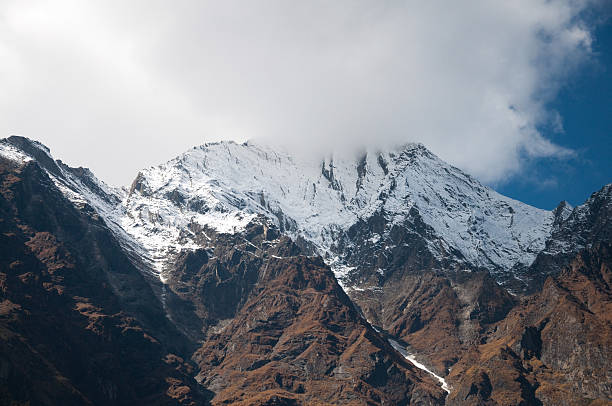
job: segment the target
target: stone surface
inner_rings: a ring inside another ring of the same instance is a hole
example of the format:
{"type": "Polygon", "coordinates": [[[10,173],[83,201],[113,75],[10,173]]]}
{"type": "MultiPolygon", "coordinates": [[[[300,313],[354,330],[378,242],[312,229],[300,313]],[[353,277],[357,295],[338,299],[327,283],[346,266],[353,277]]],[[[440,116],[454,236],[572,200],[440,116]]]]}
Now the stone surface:
{"type": "Polygon", "coordinates": [[[102,221],[76,209],[57,189],[35,160],[20,164],[0,158],[0,404],[82,405],[87,404],[175,404],[194,405],[203,400],[200,389],[192,377],[194,366],[179,354],[190,354],[189,344],[165,318],[161,307],[147,282],[127,258],[102,221]]]}
{"type": "Polygon", "coordinates": [[[498,323],[486,338],[486,342],[468,351],[453,368],[448,377],[454,389],[446,403],[453,405],[490,403],[507,405],[514,404],[576,405],[591,404],[609,404],[612,398],[612,302],[611,297],[612,267],[612,250],[610,244],[598,244],[593,247],[580,251],[560,275],[548,278],[540,292],[526,298],[498,323]]]}
{"type": "Polygon", "coordinates": [[[553,212],[542,212],[493,193],[455,168],[449,167],[419,144],[394,153],[366,154],[354,162],[337,155],[307,173],[317,179],[283,185],[296,179],[291,158],[256,145],[224,143],[204,146],[138,176],[130,190],[110,189],[85,168],[72,168],[52,158],[45,146],[18,136],[0,143],[0,404],[232,404],[255,405],[330,404],[483,405],[602,405],[611,403],[611,251],[612,185],[607,185],[575,209],[562,202],[553,212]],[[443,377],[451,390],[447,396],[432,373],[443,377]],[[262,175],[280,171],[274,183],[262,175]]]}

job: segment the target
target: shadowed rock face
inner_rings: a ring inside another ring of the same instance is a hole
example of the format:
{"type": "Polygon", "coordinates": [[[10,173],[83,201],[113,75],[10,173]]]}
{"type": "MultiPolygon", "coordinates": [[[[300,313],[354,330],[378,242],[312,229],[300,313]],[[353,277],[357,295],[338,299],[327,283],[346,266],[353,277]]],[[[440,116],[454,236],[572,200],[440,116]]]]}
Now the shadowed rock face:
{"type": "MultiPolygon", "coordinates": [[[[470,264],[455,247],[443,243],[424,220],[434,199],[426,192],[418,208],[411,208],[402,222],[392,222],[384,210],[375,211],[332,239],[331,247],[349,266],[343,279],[348,297],[311,242],[301,237],[294,242],[284,234],[289,229],[282,211],[275,212],[282,226],[273,225],[271,218],[240,211],[235,219],[248,219],[228,235],[209,228],[183,212],[191,204],[199,211],[209,210],[177,188],[157,196],[170,202],[179,228],[175,249],[138,246],[173,234],[157,234],[163,217],[156,211],[140,210],[141,200],[128,216],[145,216],[147,232],[145,240],[132,239],[121,221],[121,192],[99,183],[88,169],[72,168],[52,159],[41,145],[22,138],[10,138],[9,143],[23,152],[22,159],[10,159],[15,150],[0,151],[0,166],[0,404],[198,404],[289,405],[295,404],[544,405],[608,404],[611,398],[611,249],[612,187],[608,185],[574,210],[562,205],[555,211],[551,234],[533,263],[506,271],[470,264]],[[407,361],[386,342],[392,338],[452,386],[448,396],[430,376],[407,361]]],[[[158,192],[140,175],[130,193],[144,197],[158,192]]],[[[368,161],[364,157],[357,167],[357,191],[368,187],[368,161]]],[[[324,165],[321,176],[338,192],[341,171],[324,165]]],[[[269,197],[261,193],[261,205],[270,209],[269,197]]],[[[512,226],[516,213],[502,210],[512,226]]],[[[249,145],[234,145],[232,151],[241,152],[249,145]]],[[[391,170],[378,162],[385,177],[391,170]]],[[[504,247],[491,240],[499,255],[504,247]]],[[[464,199],[454,202],[469,211],[464,199]]],[[[140,233],[134,220],[130,233],[140,233]]],[[[527,250],[532,259],[537,254],[532,246],[527,250]]],[[[484,227],[469,235],[479,237],[484,227]]]]}
{"type": "Polygon", "coordinates": [[[502,319],[516,302],[511,296],[494,282],[488,273],[478,273],[460,272],[449,278],[430,272],[404,277],[401,286],[405,289],[395,289],[396,296],[385,303],[387,307],[383,325],[390,333],[406,342],[413,351],[418,354],[443,376],[457,360],[461,353],[479,341],[481,336],[491,324],[502,319]]]}
{"type": "Polygon", "coordinates": [[[445,394],[431,378],[408,363],[362,318],[335,279],[331,271],[320,258],[302,255],[299,247],[290,240],[262,223],[254,222],[242,234],[226,235],[207,230],[209,248],[181,256],[169,273],[168,285],[178,300],[194,304],[192,313],[183,313],[182,317],[199,318],[192,325],[200,325],[205,341],[193,356],[199,367],[198,381],[215,395],[211,402],[218,404],[419,404],[427,405],[443,404],[445,394]]]}
{"type": "Polygon", "coordinates": [[[455,389],[450,395],[447,403],[452,405],[485,404],[531,404],[564,405],[604,404],[612,399],[612,386],[610,379],[612,372],[612,302],[611,297],[612,267],[612,249],[610,244],[600,243],[579,253],[561,274],[547,279],[541,292],[526,298],[508,314],[506,318],[497,324],[484,343],[467,352],[453,368],[448,377],[455,389]]]}
{"type": "Polygon", "coordinates": [[[564,217],[560,216],[555,223],[550,237],[547,241],[545,249],[540,252],[531,266],[525,269],[516,269],[517,273],[520,277],[530,281],[525,291],[529,293],[534,293],[541,289],[548,276],[555,276],[568,266],[578,252],[595,244],[612,242],[612,184],[608,184],[598,191],[592,194],[587,201],[569,212],[562,202],[556,211],[569,213],[564,217]]]}
{"type": "Polygon", "coordinates": [[[159,303],[141,274],[127,259],[113,237],[100,220],[80,212],[59,193],[44,171],[33,161],[20,165],[0,158],[0,403],[41,405],[126,404],[197,404],[203,399],[196,384],[190,376],[194,367],[182,358],[189,353],[189,345],[165,318],[159,303]]]}

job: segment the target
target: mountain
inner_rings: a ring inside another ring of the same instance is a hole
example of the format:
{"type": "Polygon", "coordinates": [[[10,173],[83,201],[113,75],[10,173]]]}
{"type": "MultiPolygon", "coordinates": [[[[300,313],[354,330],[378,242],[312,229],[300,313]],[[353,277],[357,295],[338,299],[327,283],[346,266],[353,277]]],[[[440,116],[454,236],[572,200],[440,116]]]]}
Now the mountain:
{"type": "Polygon", "coordinates": [[[416,239],[426,253],[419,255],[441,268],[470,269],[486,268],[501,276],[517,264],[530,265],[542,248],[552,229],[554,215],[500,195],[459,170],[445,163],[419,144],[410,144],[391,152],[364,151],[360,156],[332,156],[318,161],[298,158],[259,144],[224,142],[197,147],[166,163],[140,172],[125,199],[125,211],[120,220],[127,231],[145,246],[152,246],[151,235],[163,235],[167,245],[154,247],[164,256],[174,249],[190,244],[195,236],[182,230],[203,225],[224,232],[239,230],[257,214],[266,217],[292,238],[305,241],[331,264],[337,276],[348,287],[359,286],[364,273],[375,271],[383,276],[396,268],[395,258],[402,259],[408,239],[416,239]],[[381,259],[372,262],[373,254],[381,259]]]}
{"type": "Polygon", "coordinates": [[[195,405],[205,398],[191,378],[194,365],[180,354],[190,354],[192,346],[164,316],[163,309],[143,275],[134,267],[100,217],[87,207],[76,208],[52,182],[51,171],[61,174],[61,168],[41,155],[37,159],[38,150],[31,150],[33,157],[26,157],[25,152],[4,144],[0,161],[0,322],[0,403],[8,405],[37,405],[134,404],[176,404],[195,405]]]}
{"type": "Polygon", "coordinates": [[[460,389],[450,395],[449,404],[529,404],[570,405],[601,404],[594,399],[607,399],[609,405],[612,388],[610,377],[610,354],[612,347],[612,336],[610,327],[612,319],[612,246],[609,242],[594,244],[577,253],[560,275],[548,277],[541,291],[521,301],[489,335],[484,343],[473,348],[453,367],[448,379],[460,389]]]}
{"type": "Polygon", "coordinates": [[[530,267],[526,271],[541,283],[550,274],[557,274],[573,260],[576,254],[597,244],[612,241],[612,185],[608,184],[598,191],[592,194],[586,202],[572,210],[568,209],[564,202],[556,209],[558,220],[556,220],[551,233],[551,237],[547,240],[545,249],[540,252],[530,267]]]}
{"type": "MultiPolygon", "coordinates": [[[[140,171],[129,189],[108,187],[85,168],[73,168],[54,160],[44,145],[18,136],[0,140],[3,194],[3,236],[16,239],[2,257],[4,309],[0,325],[25,344],[39,339],[33,330],[61,324],[56,336],[79,337],[99,330],[68,323],[58,314],[107,315],[109,329],[128,323],[156,343],[154,351],[137,341],[126,342],[118,332],[111,351],[100,345],[81,345],[78,359],[68,366],[57,361],[68,351],[47,339],[37,344],[54,349],[27,356],[51,367],[62,383],[53,391],[77,393],[92,404],[120,404],[130,399],[143,402],[140,391],[119,399],[119,382],[107,377],[113,390],[102,390],[95,385],[96,371],[80,379],[90,360],[118,357],[113,351],[128,351],[135,356],[108,362],[123,370],[122,382],[145,379],[131,370],[144,366],[156,397],[146,401],[191,404],[536,404],[578,404],[609,401],[612,357],[609,350],[609,251],[612,210],[612,184],[605,187],[576,209],[563,202],[553,211],[540,210],[501,195],[437,157],[420,144],[408,144],[393,150],[333,154],[321,159],[305,158],[261,144],[224,142],[197,146],[165,164],[140,171]],[[27,268],[13,268],[12,252],[53,261],[31,282],[37,290],[25,293],[18,283],[27,268]],[[49,283],[56,283],[72,300],[52,305],[54,317],[47,316],[49,283]],[[31,199],[35,184],[50,196],[37,197],[36,210],[15,209],[31,199]],[[31,225],[30,215],[55,212],[52,222],[31,225]],[[69,267],[74,278],[55,278],[52,270],[69,267]],[[14,310],[19,308],[32,317],[30,330],[14,310]],[[61,259],[58,246],[82,262],[61,259]],[[571,328],[573,347],[561,344],[571,328]],[[579,289],[593,292],[594,304],[579,289]],[[12,187],[15,179],[31,187],[12,187]],[[40,231],[52,249],[37,239],[40,231]]],[[[40,376],[9,357],[7,370],[20,370],[19,378],[1,378],[5,399],[51,405],[44,391],[12,390],[15,381],[23,388],[36,384],[23,377],[40,376]]]]}

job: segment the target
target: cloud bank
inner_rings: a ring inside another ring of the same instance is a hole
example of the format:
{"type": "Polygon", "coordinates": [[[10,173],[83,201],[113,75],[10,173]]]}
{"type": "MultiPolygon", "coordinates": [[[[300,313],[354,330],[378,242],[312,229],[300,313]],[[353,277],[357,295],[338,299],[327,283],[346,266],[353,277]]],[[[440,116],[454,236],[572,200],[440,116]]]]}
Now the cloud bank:
{"type": "Polygon", "coordinates": [[[571,0],[455,1],[277,1],[188,1],[172,2],[149,0],[115,1],[38,1],[0,0],[0,129],[3,135],[20,134],[43,141],[70,164],[88,165],[102,178],[114,184],[127,184],[141,167],[165,161],[191,146],[212,140],[261,138],[305,148],[326,149],[353,146],[383,146],[413,141],[423,142],[438,155],[487,182],[499,182],[519,172],[524,160],[566,156],[572,153],[542,135],[542,127],[562,131],[562,116],[546,107],[567,78],[590,56],[591,35],[581,16],[588,2],[571,0]]]}

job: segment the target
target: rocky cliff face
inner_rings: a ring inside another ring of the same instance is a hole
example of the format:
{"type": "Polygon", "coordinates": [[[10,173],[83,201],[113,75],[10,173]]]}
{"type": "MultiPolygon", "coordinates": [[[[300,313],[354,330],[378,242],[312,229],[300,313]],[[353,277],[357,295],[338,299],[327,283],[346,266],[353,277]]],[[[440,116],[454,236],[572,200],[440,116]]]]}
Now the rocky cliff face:
{"type": "Polygon", "coordinates": [[[435,272],[427,271],[404,276],[387,282],[386,290],[373,297],[369,292],[353,292],[352,296],[355,302],[360,304],[370,322],[404,342],[413,353],[418,354],[417,359],[429,366],[441,376],[445,376],[450,368],[465,350],[478,343],[483,332],[494,323],[504,318],[516,302],[515,298],[502,288],[485,272],[478,273],[460,272],[451,276],[435,272]]]}
{"type": "Polygon", "coordinates": [[[593,194],[585,203],[570,210],[563,202],[557,209],[558,214],[549,239],[546,242],[545,248],[540,252],[531,266],[522,271],[517,272],[534,281],[531,290],[540,288],[548,275],[555,275],[568,265],[578,252],[599,243],[612,241],[612,183],[593,194]]]}
{"type": "MultiPolygon", "coordinates": [[[[147,403],[284,404],[575,404],[609,401],[609,304],[610,184],[575,209],[564,203],[552,212],[536,209],[500,195],[440,159],[420,145],[408,145],[394,151],[367,151],[355,156],[337,154],[318,161],[300,159],[262,145],[221,143],[197,147],[169,162],[140,172],[129,189],[111,189],[85,168],[71,168],[52,158],[46,147],[21,137],[0,140],[4,202],[1,225],[9,248],[3,253],[0,286],[5,294],[6,336],[35,341],[31,331],[60,323],[57,335],[79,343],[77,360],[67,366],[48,354],[63,354],[59,349],[39,351],[55,342],[46,338],[36,344],[36,353],[23,356],[55,372],[41,374],[17,365],[17,359],[6,352],[2,371],[21,371],[5,374],[3,397],[22,401],[27,387],[41,376],[62,376],[52,387],[69,402],[103,404],[138,402],[148,393],[147,403]],[[43,316],[29,317],[30,331],[19,311],[35,304],[43,316]],[[20,281],[35,272],[37,291],[24,291],[20,281]],[[11,255],[15,250],[36,259],[42,266],[16,261],[11,255]],[[85,326],[58,319],[57,310],[88,322],[85,326]],[[88,333],[104,337],[106,345],[88,339],[88,333]],[[88,374],[79,374],[92,362],[101,363],[88,374]],[[71,299],[64,302],[48,299],[51,291],[55,295],[71,299]],[[117,358],[127,347],[131,356],[117,358]],[[12,182],[30,186],[16,189],[12,182]]],[[[41,389],[31,402],[49,404],[50,395],[41,389]]]]}
{"type": "Polygon", "coordinates": [[[189,268],[181,267],[179,279],[170,274],[169,280],[181,280],[183,289],[170,283],[175,291],[183,290],[185,297],[191,296],[195,282],[200,292],[193,296],[209,326],[206,339],[193,357],[201,368],[197,380],[215,393],[214,404],[379,404],[441,404],[446,394],[432,378],[407,362],[361,317],[337,282],[328,266],[318,257],[304,256],[297,244],[262,225],[249,225],[243,237],[209,234],[215,247],[210,256],[198,255],[197,275],[190,274],[189,268]]]}
{"type": "Polygon", "coordinates": [[[87,207],[79,211],[56,187],[44,169],[34,160],[22,162],[0,158],[0,404],[61,404],[72,405],[95,404],[197,404],[204,398],[190,376],[195,366],[189,362],[190,345],[164,317],[162,309],[149,284],[123,253],[119,245],[99,217],[87,207]]]}
{"type": "Polygon", "coordinates": [[[541,291],[534,295],[524,298],[486,337],[485,342],[468,351],[454,367],[448,378],[457,389],[449,397],[448,404],[544,404],[567,405],[606,404],[612,397],[612,387],[610,379],[612,356],[612,284],[612,252],[610,243],[596,244],[578,253],[561,274],[547,279],[541,291]]]}

